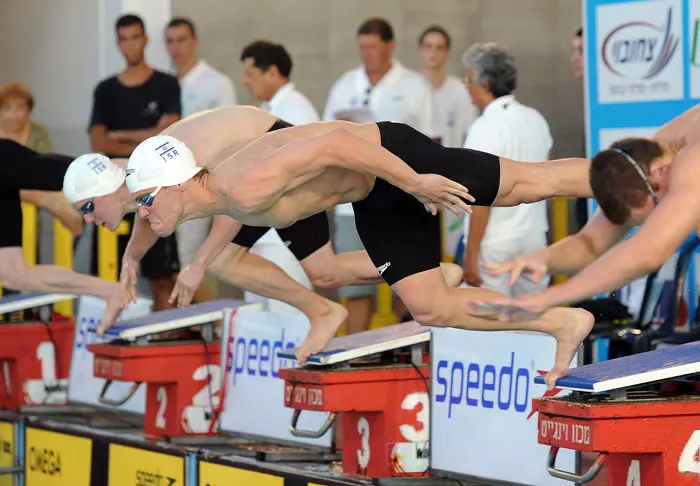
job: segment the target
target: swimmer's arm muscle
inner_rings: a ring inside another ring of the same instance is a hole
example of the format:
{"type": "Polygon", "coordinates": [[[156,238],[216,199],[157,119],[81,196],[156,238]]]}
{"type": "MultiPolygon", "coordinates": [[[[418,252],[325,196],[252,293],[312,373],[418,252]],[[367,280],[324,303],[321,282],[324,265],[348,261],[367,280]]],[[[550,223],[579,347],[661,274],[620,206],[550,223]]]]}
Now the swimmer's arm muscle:
{"type": "Polygon", "coordinates": [[[374,144],[343,129],[337,129],[316,137],[293,141],[281,149],[280,153],[289,152],[290,160],[294,161],[292,174],[296,174],[304,182],[309,179],[308,174],[315,174],[319,171],[334,166],[348,169],[381,178],[409,193],[414,192],[418,184],[418,174],[402,160],[378,144],[374,144]]]}
{"type": "Polygon", "coordinates": [[[217,215],[213,217],[211,230],[203,243],[197,252],[192,264],[200,266],[205,270],[233,239],[237,235],[243,225],[227,215],[217,215]]]}
{"type": "Polygon", "coordinates": [[[680,170],[672,174],[668,193],[643,224],[637,233],[617,245],[580,273],[560,285],[552,287],[547,292],[547,305],[554,306],[574,302],[612,291],[661,267],[673,254],[683,242],[698,226],[700,219],[695,182],[700,176],[700,169],[691,166],[685,170],[680,170]]]}
{"type": "Polygon", "coordinates": [[[136,262],[140,262],[149,249],[156,243],[159,237],[152,230],[148,221],[137,216],[134,219],[132,233],[124,253],[123,259],[131,259],[136,262]]]}
{"type": "Polygon", "coordinates": [[[582,230],[536,252],[538,256],[546,262],[549,273],[556,275],[570,275],[580,271],[589,265],[624,238],[630,228],[623,226],[614,225],[598,209],[595,214],[582,230]]]}

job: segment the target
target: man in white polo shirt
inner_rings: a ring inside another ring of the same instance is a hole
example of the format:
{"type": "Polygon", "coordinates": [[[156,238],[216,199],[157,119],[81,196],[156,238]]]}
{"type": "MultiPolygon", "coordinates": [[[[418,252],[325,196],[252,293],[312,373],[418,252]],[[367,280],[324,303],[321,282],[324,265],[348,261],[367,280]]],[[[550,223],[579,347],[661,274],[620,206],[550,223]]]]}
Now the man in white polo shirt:
{"type": "MultiPolygon", "coordinates": [[[[471,45],[463,58],[467,68],[465,83],[474,103],[481,111],[481,115],[470,127],[465,147],[520,161],[540,161],[548,159],[553,143],[548,124],[539,112],[518,102],[512,94],[517,84],[517,72],[514,58],[503,46],[493,43],[471,45]]],[[[507,261],[519,255],[546,247],[548,226],[546,201],[503,208],[474,207],[472,215],[465,219],[465,232],[464,279],[470,286],[481,286],[513,297],[540,291],[548,285],[548,277],[536,283],[521,276],[512,287],[508,283],[508,275],[492,276],[480,268],[480,262],[491,263],[507,261]]]]}
{"type": "MultiPolygon", "coordinates": [[[[344,73],[332,86],[326,103],[323,120],[345,120],[357,122],[384,121],[403,122],[431,137],[435,137],[432,124],[432,95],[430,85],[419,73],[404,68],[399,61],[392,57],[395,47],[394,33],[390,24],[382,18],[370,18],[359,27],[356,37],[363,65],[344,73]]],[[[373,311],[375,285],[366,285],[340,288],[339,295],[347,298],[348,317],[347,326],[348,334],[368,329],[373,311]]],[[[350,203],[336,207],[336,232],[334,244],[338,253],[364,249],[355,226],[353,211],[350,203]]],[[[439,231],[438,222],[436,218],[436,231],[439,231]]]]}
{"type": "MultiPolygon", "coordinates": [[[[165,30],[166,45],[180,83],[181,93],[182,118],[204,110],[238,104],[235,88],[230,78],[197,57],[198,40],[193,22],[186,18],[176,17],[169,22],[165,30]]],[[[202,218],[185,222],[176,231],[178,254],[182,269],[191,264],[199,248],[208,234],[211,224],[211,218],[202,218]]],[[[195,301],[212,300],[213,294],[203,283],[195,295],[195,301]]]]}
{"type": "Polygon", "coordinates": [[[263,102],[260,108],[276,116],[282,120],[295,125],[320,121],[318,113],[307,97],[296,89],[295,84],[289,81],[293,65],[292,59],[286,49],[280,44],[262,40],[258,40],[244,47],[241,53],[240,60],[243,65],[243,83],[249,91],[252,99],[263,102]]]}
{"type": "Polygon", "coordinates": [[[425,29],[418,38],[419,53],[421,60],[421,72],[431,85],[432,91],[433,115],[432,119],[434,136],[439,140],[442,145],[450,147],[463,147],[469,127],[477,117],[478,113],[462,80],[456,76],[448,75],[446,71],[446,62],[450,54],[451,38],[445,29],[437,25],[432,25],[425,29]]]}

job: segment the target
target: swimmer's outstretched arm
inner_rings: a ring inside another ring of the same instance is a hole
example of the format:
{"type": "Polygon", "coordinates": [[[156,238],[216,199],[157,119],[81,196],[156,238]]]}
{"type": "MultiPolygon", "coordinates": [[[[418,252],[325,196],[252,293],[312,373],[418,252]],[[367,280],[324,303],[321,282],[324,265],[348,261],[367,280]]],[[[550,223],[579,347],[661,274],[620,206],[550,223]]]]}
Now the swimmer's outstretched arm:
{"type": "Polygon", "coordinates": [[[544,292],[515,299],[492,298],[485,302],[538,313],[550,308],[575,302],[614,290],[661,267],[673,254],[683,242],[700,224],[700,205],[698,205],[697,182],[700,178],[700,165],[692,163],[692,157],[700,158],[700,146],[683,153],[671,175],[668,193],[640,227],[637,233],[618,244],[585,269],[562,284],[553,286],[544,292]]]}
{"type": "Polygon", "coordinates": [[[508,261],[481,265],[493,275],[510,274],[509,282],[512,286],[522,274],[531,274],[531,278],[535,281],[539,281],[545,274],[558,275],[571,275],[579,272],[589,265],[624,238],[629,231],[629,227],[615,225],[606,218],[599,208],[582,230],[540,250],[521,255],[508,261]]]}
{"type": "Polygon", "coordinates": [[[343,129],[337,129],[318,136],[298,139],[283,146],[257,168],[258,189],[253,192],[266,193],[265,188],[272,184],[280,188],[280,192],[286,192],[312,179],[329,167],[341,167],[383,179],[412,195],[433,209],[432,203],[437,203],[460,215],[460,209],[468,212],[470,207],[460,198],[475,201],[466,188],[460,184],[443,177],[431,174],[418,174],[402,160],[378,144],[373,144],[343,129]]]}

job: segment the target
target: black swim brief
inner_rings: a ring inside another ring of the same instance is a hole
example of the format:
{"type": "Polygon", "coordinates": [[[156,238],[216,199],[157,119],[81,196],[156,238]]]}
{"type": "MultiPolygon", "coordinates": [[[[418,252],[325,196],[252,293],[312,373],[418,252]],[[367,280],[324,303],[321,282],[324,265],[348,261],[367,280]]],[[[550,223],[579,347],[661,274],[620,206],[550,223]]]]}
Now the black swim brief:
{"type": "MultiPolygon", "coordinates": [[[[279,236],[299,261],[304,259],[325,245],[330,241],[330,230],[327,215],[322,212],[296,222],[289,227],[276,229],[279,236]]],[[[244,225],[232,241],[235,244],[249,248],[253,246],[270,228],[244,225]]],[[[278,118],[268,131],[270,132],[294,126],[278,118]]]]}
{"type": "MultiPolygon", "coordinates": [[[[416,198],[382,179],[377,178],[373,188],[366,198],[353,204],[357,229],[366,250],[385,281],[391,285],[411,275],[439,267],[441,259],[440,235],[434,223],[434,218],[416,198]]],[[[476,200],[474,204],[489,207],[497,197],[500,181],[500,157],[487,153],[466,149],[444,147],[406,124],[387,122],[378,122],[382,146],[401,159],[418,173],[432,173],[442,175],[467,187],[476,200]]]]}
{"type": "Polygon", "coordinates": [[[19,191],[23,189],[28,190],[61,191],[65,173],[72,159],[71,157],[57,154],[41,154],[11,140],[7,139],[0,139],[0,210],[3,220],[3,229],[0,233],[0,247],[22,247],[22,236],[23,218],[19,191]]]}

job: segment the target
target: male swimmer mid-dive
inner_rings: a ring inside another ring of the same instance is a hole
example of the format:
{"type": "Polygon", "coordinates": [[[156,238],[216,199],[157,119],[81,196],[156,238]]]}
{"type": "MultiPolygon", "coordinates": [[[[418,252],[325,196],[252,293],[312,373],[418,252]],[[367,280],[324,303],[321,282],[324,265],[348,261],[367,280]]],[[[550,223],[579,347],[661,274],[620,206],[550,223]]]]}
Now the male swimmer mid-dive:
{"type": "Polygon", "coordinates": [[[27,265],[23,251],[22,242],[23,215],[21,205],[22,201],[29,202],[49,211],[57,217],[75,233],[79,233],[81,225],[79,215],[74,212],[60,191],[64,174],[70,162],[70,158],[62,155],[52,154],[40,154],[9,139],[0,139],[0,206],[3,217],[3,229],[0,233],[0,284],[6,288],[21,291],[34,291],[90,295],[105,299],[118,295],[118,285],[95,277],[84,275],[56,265],[27,265]]]}
{"type": "MultiPolygon", "coordinates": [[[[226,282],[252,292],[289,303],[306,314],[312,327],[321,330],[315,335],[329,340],[346,318],[345,308],[309,290],[292,279],[275,264],[247,251],[269,228],[243,225],[228,216],[218,215],[214,219],[211,231],[191,265],[180,272],[170,301],[184,307],[190,303],[207,270],[226,282]]],[[[335,255],[331,246],[327,214],[319,213],[278,230],[280,237],[299,261],[315,285],[325,288],[381,282],[381,276],[364,250],[335,255]]],[[[64,180],[64,193],[73,206],[82,213],[86,222],[100,224],[114,231],[126,213],[137,211],[136,203],[124,184],[126,159],[111,160],[99,154],[86,154],[72,161],[64,180]]],[[[262,110],[247,106],[232,106],[200,113],[177,122],[166,129],[165,133],[175,136],[189,147],[197,160],[207,160],[217,151],[231,143],[291,126],[262,110]]],[[[158,238],[146,220],[137,218],[123,259],[121,281],[125,299],[122,305],[136,299],[136,265],[158,238]]],[[[457,287],[463,273],[458,265],[442,263],[448,285],[457,287]]],[[[98,332],[102,332],[113,324],[120,306],[110,306],[112,314],[104,316],[98,332]]]]}
{"type": "MultiPolygon", "coordinates": [[[[517,162],[476,151],[443,147],[404,124],[385,122],[358,125],[346,122],[322,122],[293,127],[263,135],[247,143],[233,144],[205,159],[206,171],[198,166],[192,153],[183,142],[168,136],[157,136],[140,143],[128,161],[126,184],[139,205],[139,213],[159,236],[169,235],[181,221],[213,214],[227,214],[244,224],[283,227],[344,202],[353,203],[359,233],[374,265],[405,303],[415,320],[427,325],[446,325],[478,330],[533,330],[548,333],[558,341],[555,363],[547,378],[549,384],[565,373],[576,349],[593,324],[593,316],[581,309],[555,309],[534,320],[523,322],[503,322],[473,316],[465,303],[468,299],[493,294],[483,289],[453,289],[448,286],[439,267],[439,240],[431,231],[431,215],[425,212],[424,203],[435,213],[435,202],[455,212],[467,208],[466,200],[473,199],[475,204],[507,206],[537,201],[554,196],[591,196],[587,178],[589,162],[583,159],[567,159],[536,164],[517,162]],[[468,183],[471,196],[463,185],[468,183]]],[[[330,336],[318,339],[318,330],[312,330],[307,337],[306,353],[299,361],[324,348],[330,336]]]]}
{"type": "Polygon", "coordinates": [[[575,275],[562,284],[553,286],[542,292],[512,299],[501,296],[479,298],[470,304],[477,308],[483,306],[483,314],[500,314],[504,317],[539,314],[553,307],[575,302],[617,289],[661,267],[692,232],[700,230],[700,194],[696,186],[700,176],[700,107],[696,106],[667,123],[651,138],[630,138],[617,141],[608,149],[600,151],[592,160],[590,175],[592,190],[600,208],[582,230],[544,249],[488,268],[495,274],[511,273],[511,282],[524,273],[537,280],[546,273],[575,275]],[[625,240],[629,230],[638,225],[640,230],[625,240]]]}

